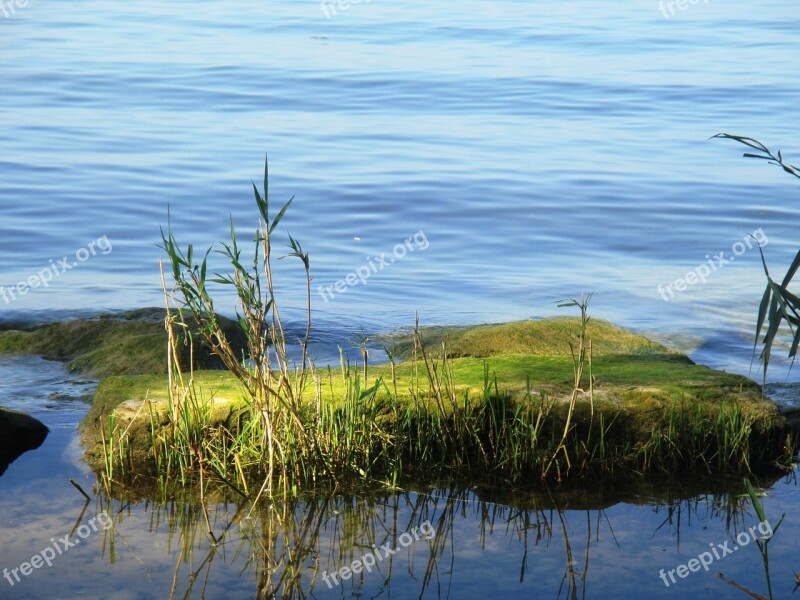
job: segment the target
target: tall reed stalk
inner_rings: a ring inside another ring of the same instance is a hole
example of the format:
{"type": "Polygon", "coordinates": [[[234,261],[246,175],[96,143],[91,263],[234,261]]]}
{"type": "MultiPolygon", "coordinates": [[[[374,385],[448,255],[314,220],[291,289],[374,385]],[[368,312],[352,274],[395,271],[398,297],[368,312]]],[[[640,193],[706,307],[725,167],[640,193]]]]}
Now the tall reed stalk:
{"type": "MultiPolygon", "coordinates": [[[[589,321],[588,312],[588,305],[592,294],[585,295],[581,294],[580,299],[569,299],[558,304],[559,307],[579,307],[581,316],[580,327],[578,333],[578,344],[577,351],[571,340],[569,344],[573,361],[573,384],[563,431],[561,438],[549,459],[545,462],[542,474],[543,479],[547,476],[559,453],[563,451],[565,462],[568,470],[571,466],[569,456],[565,443],[570,430],[578,396],[586,393],[582,388],[583,373],[587,360],[587,349],[591,343],[586,338],[586,329],[589,321]]],[[[593,412],[593,394],[591,364],[591,359],[589,359],[590,370],[589,377],[590,385],[589,394],[593,412]]]]}
{"type": "MultiPolygon", "coordinates": [[[[793,364],[800,346],[800,298],[788,288],[800,268],[800,252],[799,250],[780,283],[773,279],[767,266],[763,248],[759,246],[762,263],[767,281],[767,285],[762,297],[756,321],[756,328],[753,354],[755,355],[760,340],[762,347],[759,357],[762,367],[763,380],[765,383],[773,345],[783,322],[787,325],[793,338],[788,354],[793,364]],[[764,334],[761,339],[762,330],[764,334]]],[[[780,167],[783,171],[800,180],[800,167],[786,163],[779,149],[776,155],[766,146],[754,138],[723,133],[711,137],[733,140],[752,149],[743,154],[744,157],[758,159],[780,167]]]]}
{"type": "Polygon", "coordinates": [[[251,263],[246,267],[232,219],[230,217],[230,243],[223,243],[216,252],[226,258],[231,268],[230,272],[208,277],[207,266],[212,247],[206,251],[200,262],[196,262],[192,244],[183,251],[176,240],[170,225],[166,233],[162,230],[162,246],[168,257],[174,281],[170,296],[181,310],[191,315],[206,343],[242,385],[251,404],[251,412],[263,420],[263,439],[261,445],[268,464],[265,488],[270,490],[278,469],[281,480],[286,483],[291,465],[287,455],[287,443],[292,442],[292,452],[307,456],[315,455],[325,463],[307,430],[303,419],[301,401],[308,375],[307,351],[311,328],[310,261],[297,240],[289,236],[289,256],[298,258],[302,262],[306,284],[306,331],[301,341],[302,357],[299,368],[293,370],[289,355],[286,336],[275,293],[273,270],[273,234],[292,202],[292,197],[271,219],[268,184],[269,170],[265,162],[263,195],[253,183],[254,196],[261,218],[255,237],[251,263]],[[236,316],[247,337],[247,357],[239,357],[225,335],[212,297],[207,287],[208,282],[230,287],[235,291],[238,302],[236,316]]]}

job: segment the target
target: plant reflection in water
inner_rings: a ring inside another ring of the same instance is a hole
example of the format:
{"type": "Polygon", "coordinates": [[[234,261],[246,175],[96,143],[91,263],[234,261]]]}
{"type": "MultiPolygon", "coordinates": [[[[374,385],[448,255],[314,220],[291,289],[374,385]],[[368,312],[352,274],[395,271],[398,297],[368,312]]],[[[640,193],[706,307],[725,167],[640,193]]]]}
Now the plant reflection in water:
{"type": "MultiPolygon", "coordinates": [[[[168,598],[173,599],[204,598],[210,581],[231,590],[248,588],[247,597],[266,598],[340,597],[353,593],[367,597],[399,595],[403,597],[447,598],[460,589],[465,571],[473,571],[478,563],[491,583],[492,567],[476,560],[485,551],[505,543],[504,560],[518,564],[519,584],[534,576],[532,569],[541,565],[530,560],[534,549],[545,549],[555,561],[560,554],[563,576],[546,581],[549,597],[576,599],[586,597],[591,554],[602,543],[620,547],[607,509],[616,504],[563,493],[504,497],[500,504],[488,493],[484,499],[473,489],[454,487],[426,492],[367,492],[292,500],[263,500],[255,507],[248,503],[210,502],[206,516],[200,503],[192,497],[160,503],[99,496],[97,511],[107,510],[115,521],[102,544],[103,559],[115,564],[124,548],[138,561],[153,586],[161,585],[149,563],[174,559],[168,598]],[[149,537],[163,540],[167,557],[144,553],[126,539],[130,529],[132,538],[144,517],[149,537]],[[332,588],[323,581],[323,573],[334,573],[377,551],[376,566],[338,578],[332,588]],[[402,544],[402,534],[432,527],[432,534],[402,544]]],[[[641,502],[665,517],[652,534],[653,538],[665,527],[680,549],[681,529],[697,518],[717,520],[733,533],[747,518],[747,498],[735,493],[693,495],[692,499],[642,496],[641,502]]],[[[599,573],[593,581],[603,581],[599,573]]]]}

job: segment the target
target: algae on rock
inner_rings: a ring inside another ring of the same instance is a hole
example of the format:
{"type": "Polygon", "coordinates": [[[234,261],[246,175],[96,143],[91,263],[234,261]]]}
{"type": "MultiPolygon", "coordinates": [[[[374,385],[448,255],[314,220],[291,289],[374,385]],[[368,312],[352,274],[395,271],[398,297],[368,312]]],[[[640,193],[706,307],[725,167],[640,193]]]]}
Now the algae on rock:
{"type": "MultiPolygon", "coordinates": [[[[775,403],[763,397],[759,385],[745,377],[709,369],[644,338],[602,321],[593,321],[592,331],[600,342],[593,346],[592,397],[583,393],[576,404],[571,439],[575,444],[585,443],[586,473],[597,469],[620,472],[680,473],[699,469],[717,472],[728,460],[731,472],[768,467],[786,458],[794,444],[792,430],[775,403]],[[613,456],[617,467],[602,462],[613,456]]],[[[446,337],[447,359],[460,398],[469,395],[473,411],[481,412],[487,401],[510,420],[521,414],[534,414],[543,401],[551,405],[550,420],[539,439],[551,436],[563,426],[566,402],[572,386],[573,366],[567,343],[578,322],[570,318],[459,328],[452,337],[441,329],[421,329],[421,334],[435,350],[446,337]],[[482,400],[488,376],[496,399],[482,400]]],[[[88,458],[96,468],[102,466],[105,441],[109,440],[109,418],[112,414],[117,431],[127,431],[133,471],[152,474],[153,422],[163,429],[170,425],[167,375],[111,376],[100,383],[93,406],[82,427],[88,458]]],[[[195,371],[192,380],[207,416],[207,430],[236,432],[240,418],[249,408],[236,379],[227,371],[195,371]]],[[[397,415],[417,400],[410,393],[423,368],[410,359],[393,365],[370,366],[369,384],[381,379],[388,384],[376,392],[375,401],[396,407],[379,417],[387,438],[396,442],[409,433],[400,427],[397,415]]],[[[303,397],[309,403],[318,401],[338,407],[346,395],[346,385],[337,370],[323,375],[319,389],[310,384],[303,397]]],[[[412,343],[396,335],[391,340],[399,347],[412,343]]],[[[422,409],[432,412],[436,410],[432,401],[422,409]]]]}

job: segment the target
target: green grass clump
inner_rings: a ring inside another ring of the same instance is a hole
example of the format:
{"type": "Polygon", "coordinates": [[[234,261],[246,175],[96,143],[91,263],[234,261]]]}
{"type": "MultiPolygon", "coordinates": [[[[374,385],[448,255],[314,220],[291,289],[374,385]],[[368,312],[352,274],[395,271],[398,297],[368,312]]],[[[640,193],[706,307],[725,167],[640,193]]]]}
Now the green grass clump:
{"type": "MultiPolygon", "coordinates": [[[[298,487],[318,486],[328,482],[379,481],[392,485],[412,480],[456,477],[485,483],[510,481],[516,485],[535,483],[559,446],[567,421],[574,370],[570,356],[511,356],[487,358],[428,358],[370,367],[365,385],[362,365],[344,364],[335,369],[315,370],[302,396],[299,414],[323,461],[294,452],[292,443],[285,443],[279,466],[298,487]]],[[[757,470],[792,452],[786,423],[773,404],[763,399],[758,385],[748,379],[699,366],[682,356],[666,354],[600,356],[593,361],[593,399],[578,393],[563,445],[548,477],[563,478],[623,479],[647,474],[738,474],[757,470]]],[[[188,482],[197,481],[198,456],[203,456],[206,473],[220,484],[248,494],[268,475],[263,450],[265,426],[236,377],[228,371],[194,371],[190,392],[182,401],[183,409],[174,420],[167,376],[112,377],[102,382],[83,428],[109,441],[108,414],[122,404],[117,428],[135,440],[133,472],[188,482]],[[188,451],[187,439],[203,451],[188,451]]],[[[103,451],[95,446],[95,461],[102,465],[103,451]]]]}

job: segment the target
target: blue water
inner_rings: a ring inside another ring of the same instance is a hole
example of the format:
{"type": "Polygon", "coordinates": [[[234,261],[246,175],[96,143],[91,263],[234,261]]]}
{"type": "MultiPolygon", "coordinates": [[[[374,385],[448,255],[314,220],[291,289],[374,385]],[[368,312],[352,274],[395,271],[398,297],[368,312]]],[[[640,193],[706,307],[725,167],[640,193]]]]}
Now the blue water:
{"type": "MultiPolygon", "coordinates": [[[[249,181],[261,181],[264,155],[270,153],[272,205],[296,198],[278,234],[292,233],[311,255],[317,339],[332,341],[361,326],[379,331],[412,324],[416,310],[423,324],[500,321],[557,314],[556,301],[592,290],[591,313],[654,336],[712,366],[748,372],[755,310],[765,281],[755,247],[665,303],[658,291],[721,252],[729,257],[748,232],[761,230],[772,270],[782,273],[799,246],[800,186],[776,167],[740,158],[743,147],[707,137],[722,131],[755,136],[800,164],[798,125],[800,16],[792,3],[703,0],[665,18],[657,1],[540,3],[510,0],[424,3],[362,0],[327,16],[317,0],[266,2],[33,0],[7,16],[0,12],[0,177],[0,320],[46,320],[95,311],[161,305],[159,233],[170,208],[177,237],[202,248],[227,236],[229,212],[246,238],[257,219],[249,181]],[[384,253],[389,265],[326,302],[319,293],[384,253]],[[47,284],[10,297],[13,286],[51,268],[60,272],[47,284]],[[411,238],[404,255],[391,262],[396,246],[411,238]]],[[[383,573],[329,592],[313,567],[339,569],[377,531],[399,533],[409,521],[412,501],[433,519],[440,510],[415,492],[378,499],[399,509],[400,521],[367,517],[335,551],[340,504],[321,511],[324,526],[302,570],[302,589],[324,597],[352,594],[439,597],[569,595],[563,576],[576,573],[587,597],[734,597],[737,592],[709,573],[695,573],[668,590],[657,576],[757,522],[740,497],[691,489],[668,502],[661,491],[554,511],[517,501],[486,507],[470,492],[443,537],[433,578],[425,584],[428,543],[399,558],[390,582],[383,573]],[[489,526],[480,514],[500,510],[489,526]]],[[[0,481],[4,569],[18,565],[103,509],[115,515],[114,533],[98,534],[12,589],[0,579],[1,597],[40,598],[62,589],[68,597],[165,598],[176,571],[180,598],[209,550],[196,507],[94,499],[85,514],[70,476],[91,492],[92,482],[74,433],[92,386],[39,359],[3,359],[0,384],[7,404],[28,410],[52,427],[44,446],[17,459],[0,481]]],[[[270,523],[264,516],[239,523],[235,505],[213,505],[213,527],[237,521],[236,533],[216,558],[207,597],[254,597],[260,565],[257,528],[270,523]]],[[[790,597],[798,539],[797,521],[789,516],[771,547],[776,597],[790,597]]],[[[712,568],[765,594],[758,552],[752,546],[712,568]]],[[[280,298],[289,317],[300,319],[303,281],[295,263],[279,261],[280,298]]],[[[771,521],[797,510],[796,482],[790,479],[772,484],[765,505],[771,521]]],[[[298,520],[315,512],[301,506],[298,520]]],[[[232,312],[230,297],[217,306],[232,312]]],[[[787,376],[776,364],[774,379],[787,376]]]]}
{"type": "MultiPolygon", "coordinates": [[[[656,1],[539,3],[509,0],[451,3],[364,1],[327,16],[316,0],[249,3],[36,0],[0,20],[0,240],[0,285],[11,287],[65,257],[77,266],[0,306],[6,318],[161,304],[159,233],[170,207],[177,238],[201,248],[227,236],[229,212],[247,238],[257,219],[249,181],[260,181],[265,153],[270,155],[272,204],[297,196],[279,234],[292,233],[311,255],[316,318],[345,328],[410,326],[418,309],[422,323],[473,323],[553,315],[557,300],[593,290],[592,313],[657,337],[711,365],[745,372],[749,365],[753,319],[764,281],[755,247],[666,303],[656,290],[717,255],[759,228],[768,239],[767,258],[777,272],[785,269],[799,245],[800,186],[776,167],[740,158],[743,146],[706,138],[721,131],[753,135],[800,162],[797,119],[800,17],[791,2],[702,1],[665,18],[656,1]],[[428,242],[327,302],[317,293],[420,231],[428,242]],[[105,235],[108,252],[96,251],[105,235]]],[[[300,265],[281,261],[280,298],[289,314],[303,305],[300,265]]],[[[232,300],[218,306],[232,312],[232,300]]]]}

